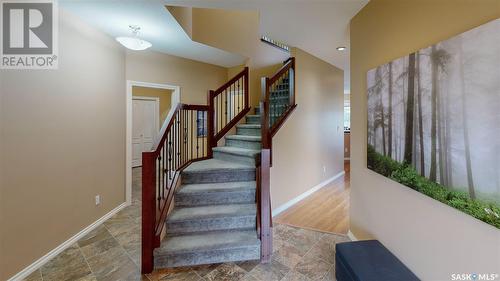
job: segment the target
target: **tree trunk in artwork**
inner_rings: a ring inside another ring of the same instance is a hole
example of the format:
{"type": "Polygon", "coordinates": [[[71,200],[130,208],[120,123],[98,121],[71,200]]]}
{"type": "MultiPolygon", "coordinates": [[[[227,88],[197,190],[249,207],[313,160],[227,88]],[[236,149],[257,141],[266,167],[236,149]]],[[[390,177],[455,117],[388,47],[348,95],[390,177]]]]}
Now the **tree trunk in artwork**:
{"type": "Polygon", "coordinates": [[[393,132],[393,118],[392,113],[393,115],[392,108],[392,102],[393,92],[392,88],[393,84],[392,69],[392,62],[390,62],[389,65],[389,74],[388,72],[389,77],[388,94],[389,94],[388,101],[388,153],[387,155],[391,158],[392,158],[392,154],[393,146],[392,148],[393,132]]]}
{"type": "Polygon", "coordinates": [[[420,159],[420,174],[425,177],[425,150],[424,146],[423,127],[422,104],[422,98],[421,81],[421,77],[420,70],[421,72],[420,63],[420,55],[421,54],[417,53],[417,74],[418,76],[417,85],[418,105],[418,109],[419,137],[420,159]]]}
{"type": "MultiPolygon", "coordinates": [[[[436,182],[436,152],[437,148],[436,137],[437,108],[437,98],[438,92],[437,94],[438,72],[438,62],[434,59],[431,58],[431,78],[432,82],[431,89],[431,159],[429,179],[436,182]]],[[[432,45],[431,56],[436,53],[436,45],[432,45]]]]}
{"type": "Polygon", "coordinates": [[[452,152],[452,148],[450,128],[450,121],[451,105],[450,95],[449,92],[446,96],[446,111],[445,116],[446,114],[445,131],[445,139],[446,155],[445,159],[446,167],[446,178],[447,186],[453,186],[452,164],[451,162],[452,152]]]}
{"type": "Polygon", "coordinates": [[[470,145],[468,128],[467,107],[467,100],[465,84],[464,64],[463,51],[462,41],[460,41],[459,52],[459,68],[461,89],[462,105],[462,116],[464,144],[466,167],[469,194],[472,199],[476,198],[474,185],[472,172],[470,150],[470,145]]]}
{"type": "Polygon", "coordinates": [[[376,118],[376,123],[381,127],[382,133],[382,148],[383,154],[385,157],[386,153],[386,141],[385,120],[385,115],[383,101],[383,94],[382,90],[383,86],[383,80],[381,71],[381,67],[377,67],[376,71],[375,78],[377,82],[376,92],[379,97],[378,111],[380,112],[380,118],[376,118]]]}
{"type": "Polygon", "coordinates": [[[437,121],[438,143],[438,147],[439,177],[439,182],[441,185],[445,185],[444,163],[444,155],[443,134],[443,120],[442,111],[443,113],[442,106],[442,98],[440,94],[437,98],[437,121]]]}
{"type": "Polygon", "coordinates": [[[414,94],[415,86],[414,88],[415,74],[415,53],[409,54],[408,73],[408,93],[406,111],[406,117],[405,138],[404,161],[405,163],[410,164],[412,163],[413,141],[413,126],[414,120],[413,122],[414,112],[414,94]]]}
{"type": "Polygon", "coordinates": [[[382,137],[383,151],[383,155],[385,156],[387,155],[386,150],[386,137],[385,120],[385,115],[384,108],[382,100],[382,95],[380,95],[381,111],[381,119],[382,137]]]}

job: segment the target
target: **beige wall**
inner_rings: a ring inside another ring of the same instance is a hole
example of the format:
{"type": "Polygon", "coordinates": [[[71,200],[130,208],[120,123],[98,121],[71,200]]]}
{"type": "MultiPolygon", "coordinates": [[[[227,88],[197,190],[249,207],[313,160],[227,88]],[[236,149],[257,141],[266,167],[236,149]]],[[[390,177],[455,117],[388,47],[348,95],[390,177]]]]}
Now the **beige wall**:
{"type": "Polygon", "coordinates": [[[351,231],[359,238],[377,238],[394,253],[423,280],[450,280],[452,273],[500,273],[500,231],[461,212],[366,169],[366,73],[370,69],[500,17],[500,0],[442,0],[438,1],[420,0],[407,1],[393,0],[371,0],[351,22],[351,135],[352,148],[351,155],[351,231]]]}
{"type": "Polygon", "coordinates": [[[193,8],[191,7],[169,6],[165,7],[176,20],[186,33],[189,37],[192,37],[192,12],[193,8]]]}
{"type": "MultiPolygon", "coordinates": [[[[278,64],[273,64],[268,66],[255,68],[253,67],[249,67],[249,86],[250,96],[249,98],[250,106],[254,108],[259,106],[259,104],[261,97],[261,77],[271,77],[284,65],[281,63],[278,64]]],[[[228,80],[232,78],[242,70],[246,66],[237,66],[228,69],[228,80]]],[[[250,114],[254,114],[252,110],[250,114]]]]}
{"type": "Polygon", "coordinates": [[[296,57],[296,102],[298,106],[273,139],[273,167],[271,171],[271,184],[272,206],[275,209],[324,181],[342,172],[343,166],[343,71],[299,49],[292,49],[292,55],[296,57]],[[323,173],[323,166],[327,168],[323,173]]]}
{"type": "Polygon", "coordinates": [[[125,53],[113,39],[90,27],[65,12],[61,11],[59,28],[59,70],[47,70],[26,71],[18,70],[0,70],[0,141],[1,158],[0,181],[0,280],[6,280],[125,201],[125,53]],[[97,207],[93,201],[96,194],[101,194],[102,204],[97,207]]]}
{"type": "Polygon", "coordinates": [[[170,55],[151,51],[139,52],[127,51],[126,66],[126,76],[127,80],[174,85],[181,87],[180,96],[181,103],[196,104],[207,104],[207,100],[208,90],[217,88],[227,82],[228,68],[205,63],[170,55]]]}
{"type": "Polygon", "coordinates": [[[281,62],[288,58],[289,54],[260,41],[261,34],[259,13],[256,11],[252,11],[196,8],[192,8],[192,39],[195,41],[247,57],[248,58],[247,65],[251,68],[258,68],[263,67],[281,62]]]}
{"type": "Polygon", "coordinates": [[[275,64],[264,67],[254,68],[250,68],[249,71],[250,78],[249,79],[250,103],[251,107],[258,107],[260,102],[262,93],[261,86],[261,77],[271,77],[284,65],[280,63],[281,64],[275,64]]]}
{"type": "Polygon", "coordinates": [[[162,126],[170,110],[171,106],[171,100],[173,91],[172,90],[156,88],[141,87],[137,86],[132,86],[132,93],[133,97],[142,97],[159,98],[159,109],[160,113],[159,120],[160,127],[162,126]]]}
{"type": "MultiPolygon", "coordinates": [[[[282,66],[282,62],[288,58],[290,54],[262,42],[260,40],[261,35],[259,13],[254,11],[197,8],[177,7],[169,7],[168,9],[173,11],[180,24],[186,29],[192,29],[192,40],[247,57],[246,65],[249,69],[250,79],[249,83],[250,93],[250,105],[254,107],[259,105],[261,90],[260,78],[266,76],[271,76],[282,66]],[[189,13],[192,17],[181,16],[189,13]],[[186,18],[191,19],[191,25],[187,24],[190,22],[186,18]]],[[[228,78],[233,77],[243,66],[236,66],[228,69],[228,78]]]]}

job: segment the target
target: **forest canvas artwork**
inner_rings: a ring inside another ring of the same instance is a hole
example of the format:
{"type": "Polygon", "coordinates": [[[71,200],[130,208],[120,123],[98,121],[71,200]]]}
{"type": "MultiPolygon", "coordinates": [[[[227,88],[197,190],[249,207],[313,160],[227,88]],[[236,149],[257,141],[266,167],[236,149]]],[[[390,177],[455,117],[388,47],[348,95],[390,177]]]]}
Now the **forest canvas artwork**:
{"type": "Polygon", "coordinates": [[[439,201],[466,213],[495,227],[500,229],[500,18],[454,37],[370,70],[367,74],[368,115],[367,134],[368,138],[367,161],[368,168],[439,201]]]}

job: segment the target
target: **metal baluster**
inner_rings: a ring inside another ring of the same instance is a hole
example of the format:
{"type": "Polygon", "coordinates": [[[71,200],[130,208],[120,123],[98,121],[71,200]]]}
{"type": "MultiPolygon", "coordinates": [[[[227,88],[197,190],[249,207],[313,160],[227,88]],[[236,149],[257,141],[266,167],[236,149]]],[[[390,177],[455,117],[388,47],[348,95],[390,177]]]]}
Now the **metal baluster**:
{"type": "Polygon", "coordinates": [[[217,119],[216,114],[217,109],[216,111],[217,105],[217,97],[214,97],[214,114],[213,112],[214,120],[213,128],[214,130],[214,135],[217,131],[217,124],[216,119],[217,121],[216,117],[217,119]]]}
{"type": "Polygon", "coordinates": [[[288,79],[287,93],[288,99],[288,107],[289,109],[292,105],[291,88],[291,77],[293,74],[293,69],[291,69],[289,70],[288,79]]]}
{"type": "Polygon", "coordinates": [[[162,189],[162,198],[165,198],[165,190],[168,186],[168,182],[164,179],[166,179],[165,169],[166,157],[166,153],[165,144],[163,141],[162,153],[163,157],[163,161],[162,169],[160,169],[160,174],[162,175],[163,185],[164,185],[162,189]]]}
{"type": "Polygon", "coordinates": [[[224,126],[228,123],[227,121],[228,117],[227,114],[228,116],[227,107],[228,101],[227,92],[227,88],[225,91],[225,121],[224,126]]]}
{"type": "Polygon", "coordinates": [[[178,142],[177,129],[177,125],[178,111],[175,115],[175,118],[173,124],[173,128],[174,132],[173,137],[173,160],[174,168],[173,170],[174,176],[177,169],[177,148],[178,142]]]}
{"type": "Polygon", "coordinates": [[[272,127],[273,123],[274,125],[274,121],[276,110],[276,84],[272,84],[274,85],[271,85],[271,89],[273,94],[271,95],[275,97],[274,98],[271,105],[272,105],[272,107],[270,111],[271,116],[270,119],[270,123],[269,127],[272,127]]]}
{"type": "Polygon", "coordinates": [[[288,97],[287,102],[286,110],[285,111],[289,109],[292,104],[292,102],[290,100],[290,71],[289,69],[286,73],[286,77],[288,78],[288,84],[286,88],[288,91],[286,92],[288,97]]]}
{"type": "Polygon", "coordinates": [[[199,118],[199,114],[198,112],[200,111],[197,111],[196,118],[196,126],[197,124],[196,129],[196,155],[197,157],[195,158],[199,158],[199,138],[198,134],[199,122],[200,122],[199,118]]]}
{"type": "Polygon", "coordinates": [[[190,124],[191,132],[190,131],[191,138],[190,142],[191,146],[190,153],[190,159],[191,161],[194,157],[193,145],[194,141],[193,132],[194,134],[193,123],[194,122],[193,113],[195,111],[191,110],[191,119],[189,123],[190,124]]]}
{"type": "Polygon", "coordinates": [[[277,96],[276,100],[274,116],[273,125],[275,124],[277,119],[279,115],[280,105],[280,93],[281,95],[279,88],[279,82],[276,82],[275,86],[276,90],[275,89],[277,96]]]}
{"type": "Polygon", "coordinates": [[[188,111],[185,111],[184,117],[185,115],[184,122],[184,161],[185,163],[188,162],[188,142],[188,133],[187,129],[188,115],[188,111]]]}
{"type": "Polygon", "coordinates": [[[241,84],[240,91],[241,91],[239,95],[237,96],[239,97],[238,102],[238,111],[243,110],[244,107],[242,105],[242,100],[244,100],[244,81],[245,77],[243,76],[241,79],[241,84]]]}
{"type": "Polygon", "coordinates": [[[168,171],[168,178],[169,182],[171,179],[172,161],[172,133],[171,129],[168,133],[167,137],[168,139],[168,163],[167,167],[168,171]]]}
{"type": "MultiPolygon", "coordinates": [[[[205,116],[206,111],[202,111],[203,119],[202,119],[203,121],[201,125],[202,125],[202,135],[204,135],[203,133],[205,132],[205,128],[206,114],[205,116]]],[[[206,156],[205,155],[205,139],[207,138],[203,137],[202,140],[202,157],[206,156]]]]}
{"type": "MultiPolygon", "coordinates": [[[[161,189],[160,178],[161,174],[160,172],[159,174],[157,170],[155,172],[158,173],[158,177],[157,186],[157,192],[158,208],[161,209],[161,192],[160,187],[161,189]]],[[[157,169],[159,168],[160,168],[161,158],[160,154],[157,158],[157,169]]]]}
{"type": "Polygon", "coordinates": [[[178,153],[178,160],[179,164],[178,166],[179,168],[182,164],[182,139],[183,141],[182,134],[182,123],[183,115],[183,111],[182,109],[179,113],[178,127],[179,132],[179,136],[178,143],[179,141],[178,148],[179,146],[178,153]]]}
{"type": "Polygon", "coordinates": [[[240,90],[240,80],[244,78],[240,78],[239,80],[238,78],[238,90],[237,95],[238,99],[237,106],[237,112],[239,115],[240,109],[240,93],[241,95],[240,90]]]}
{"type": "Polygon", "coordinates": [[[182,121],[183,111],[182,109],[179,113],[178,128],[179,133],[178,138],[178,166],[179,168],[182,164],[182,126],[182,121]]]}
{"type": "Polygon", "coordinates": [[[232,120],[233,116],[233,115],[235,113],[231,112],[232,104],[234,97],[234,88],[231,86],[235,85],[233,84],[230,85],[229,98],[229,123],[232,120]]]}
{"type": "Polygon", "coordinates": [[[172,170],[175,176],[175,172],[177,169],[177,163],[176,159],[177,147],[177,133],[176,128],[177,124],[176,123],[178,112],[174,115],[174,118],[172,126],[173,133],[172,136],[172,161],[173,165],[172,170]]]}
{"type": "Polygon", "coordinates": [[[182,117],[181,111],[179,111],[178,115],[176,132],[177,132],[177,148],[176,157],[177,163],[177,167],[176,171],[180,166],[180,161],[181,137],[181,130],[180,132],[181,123],[180,121],[182,117]]]}
{"type": "Polygon", "coordinates": [[[184,156],[185,144],[185,138],[184,140],[185,133],[184,135],[185,130],[184,128],[185,124],[184,120],[185,116],[185,110],[183,110],[181,116],[182,116],[181,121],[181,158],[181,166],[183,165],[185,160],[184,156]]]}
{"type": "Polygon", "coordinates": [[[219,116],[220,120],[220,130],[222,130],[223,126],[223,120],[224,116],[222,112],[223,112],[223,98],[222,91],[219,96],[220,96],[219,107],[220,105],[220,112],[219,110],[220,118],[219,116]]]}

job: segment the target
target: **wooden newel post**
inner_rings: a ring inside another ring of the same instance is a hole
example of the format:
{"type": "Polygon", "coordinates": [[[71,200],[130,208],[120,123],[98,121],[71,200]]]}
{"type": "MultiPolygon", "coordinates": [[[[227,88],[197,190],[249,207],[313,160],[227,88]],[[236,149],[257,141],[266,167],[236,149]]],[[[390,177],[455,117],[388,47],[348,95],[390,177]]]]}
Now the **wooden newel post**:
{"type": "Polygon", "coordinates": [[[207,149],[208,147],[207,154],[208,158],[212,158],[213,154],[213,149],[216,145],[214,142],[215,130],[214,132],[215,118],[214,97],[214,91],[210,89],[208,96],[208,100],[207,133],[207,149]]]}
{"type": "Polygon", "coordinates": [[[270,190],[270,149],[262,149],[261,154],[260,179],[261,183],[260,196],[260,202],[261,210],[260,214],[261,228],[261,262],[265,263],[269,263],[271,261],[272,247],[272,232],[270,190]]]}
{"type": "Polygon", "coordinates": [[[289,74],[289,82],[290,106],[296,105],[295,104],[295,59],[296,58],[292,57],[292,63],[289,74]]]}
{"type": "Polygon", "coordinates": [[[142,198],[143,202],[142,207],[142,262],[141,271],[143,274],[152,272],[154,265],[153,248],[154,250],[155,232],[156,205],[155,198],[155,181],[156,159],[154,152],[144,152],[142,156],[142,198]]]}
{"type": "Polygon", "coordinates": [[[249,89],[249,68],[247,67],[245,67],[244,82],[244,90],[245,104],[245,108],[247,108],[250,106],[249,103],[249,94],[250,96],[249,89]]]}
{"type": "Polygon", "coordinates": [[[271,144],[270,145],[269,122],[269,110],[268,95],[269,97],[268,86],[269,78],[265,77],[261,77],[261,95],[262,95],[260,103],[261,128],[261,140],[263,149],[269,149],[271,144]]]}

